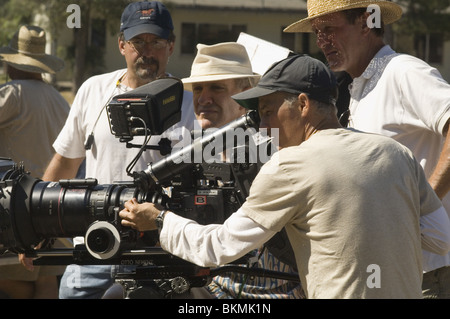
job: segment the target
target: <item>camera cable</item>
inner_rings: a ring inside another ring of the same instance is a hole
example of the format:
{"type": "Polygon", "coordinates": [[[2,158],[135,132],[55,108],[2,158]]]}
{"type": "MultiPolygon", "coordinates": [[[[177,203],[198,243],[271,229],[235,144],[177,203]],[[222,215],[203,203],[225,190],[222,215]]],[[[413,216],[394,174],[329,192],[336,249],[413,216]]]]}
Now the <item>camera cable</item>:
{"type": "Polygon", "coordinates": [[[127,72],[124,74],[118,79],[114,88],[111,95],[105,104],[100,111],[92,128],[91,132],[88,137],[86,141],[84,146],[86,151],[91,149],[94,142],[94,131],[101,116],[103,112],[110,102],[115,95],[116,90],[120,87],[121,83],[123,82],[127,75],[127,72]]]}
{"type": "Polygon", "coordinates": [[[129,164],[126,169],[127,175],[133,177],[133,175],[131,172],[134,167],[145,150],[148,143],[149,143],[151,136],[152,135],[148,134],[149,131],[145,122],[142,118],[136,117],[130,117],[128,120],[133,121],[137,120],[142,122],[144,127],[145,134],[144,141],[138,153],[135,157],[129,164]]]}

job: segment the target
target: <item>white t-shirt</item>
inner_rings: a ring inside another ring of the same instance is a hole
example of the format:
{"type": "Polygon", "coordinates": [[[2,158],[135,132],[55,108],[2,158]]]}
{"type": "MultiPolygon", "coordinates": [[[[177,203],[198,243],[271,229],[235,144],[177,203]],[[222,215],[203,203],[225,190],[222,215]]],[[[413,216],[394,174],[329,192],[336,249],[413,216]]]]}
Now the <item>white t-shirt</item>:
{"type": "MultiPolygon", "coordinates": [[[[354,79],[350,89],[351,98],[349,126],[362,131],[380,134],[391,137],[410,149],[425,171],[426,178],[430,177],[438,161],[444,141],[443,131],[445,124],[450,120],[450,86],[442,77],[437,70],[421,60],[411,56],[394,52],[389,46],[385,46],[378,52],[362,75],[354,79]]],[[[424,270],[428,271],[450,265],[450,255],[440,256],[424,251],[424,270]]],[[[450,217],[450,193],[443,198],[443,204],[450,217]]]]}

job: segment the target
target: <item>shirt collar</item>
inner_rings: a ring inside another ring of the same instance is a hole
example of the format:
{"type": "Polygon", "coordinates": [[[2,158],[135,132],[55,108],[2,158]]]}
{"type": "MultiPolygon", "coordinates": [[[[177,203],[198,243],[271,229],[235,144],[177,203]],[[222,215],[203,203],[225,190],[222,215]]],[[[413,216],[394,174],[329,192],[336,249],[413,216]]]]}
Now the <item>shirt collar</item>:
{"type": "Polygon", "coordinates": [[[371,61],[361,77],[368,79],[372,78],[375,74],[381,70],[385,70],[384,69],[391,59],[396,53],[389,45],[385,45],[384,47],[380,49],[371,61]]]}

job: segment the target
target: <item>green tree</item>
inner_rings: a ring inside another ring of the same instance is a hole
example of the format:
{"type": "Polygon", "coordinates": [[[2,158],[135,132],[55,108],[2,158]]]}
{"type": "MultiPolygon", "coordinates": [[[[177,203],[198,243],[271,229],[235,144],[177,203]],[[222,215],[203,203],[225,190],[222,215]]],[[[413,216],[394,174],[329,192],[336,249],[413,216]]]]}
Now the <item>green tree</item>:
{"type": "Polygon", "coordinates": [[[403,30],[406,30],[411,33],[418,34],[440,33],[444,34],[447,38],[450,36],[450,0],[398,0],[396,2],[405,8],[404,15],[399,24],[403,30]]]}
{"type": "Polygon", "coordinates": [[[436,48],[443,45],[443,42],[450,39],[450,0],[398,0],[397,2],[404,7],[404,14],[401,20],[395,24],[394,31],[398,39],[409,39],[412,46],[408,49],[407,44],[402,40],[404,48],[397,48],[408,52],[414,50],[413,54],[421,58],[430,63],[434,62],[438,62],[442,60],[442,51],[436,48]]]}
{"type": "Polygon", "coordinates": [[[18,26],[29,23],[32,19],[33,15],[38,6],[38,2],[32,2],[24,0],[0,0],[0,12],[2,12],[0,20],[0,46],[8,45],[9,41],[17,30],[18,26]],[[25,6],[28,10],[22,10],[25,6]]]}

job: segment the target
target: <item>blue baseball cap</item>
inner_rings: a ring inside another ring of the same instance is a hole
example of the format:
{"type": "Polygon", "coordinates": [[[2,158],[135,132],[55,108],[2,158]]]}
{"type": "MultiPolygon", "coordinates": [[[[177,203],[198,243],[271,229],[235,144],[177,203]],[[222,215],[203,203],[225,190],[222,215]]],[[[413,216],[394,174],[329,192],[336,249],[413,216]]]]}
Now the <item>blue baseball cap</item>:
{"type": "Polygon", "coordinates": [[[121,22],[120,31],[123,32],[125,40],[127,41],[140,34],[149,33],[154,34],[163,39],[168,39],[170,34],[174,29],[171,16],[167,8],[159,1],[145,1],[141,2],[134,2],[129,4],[124,11],[121,18],[121,22]]]}

